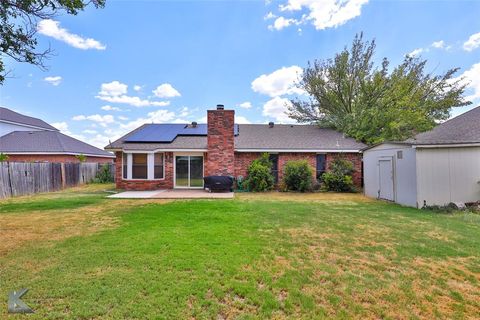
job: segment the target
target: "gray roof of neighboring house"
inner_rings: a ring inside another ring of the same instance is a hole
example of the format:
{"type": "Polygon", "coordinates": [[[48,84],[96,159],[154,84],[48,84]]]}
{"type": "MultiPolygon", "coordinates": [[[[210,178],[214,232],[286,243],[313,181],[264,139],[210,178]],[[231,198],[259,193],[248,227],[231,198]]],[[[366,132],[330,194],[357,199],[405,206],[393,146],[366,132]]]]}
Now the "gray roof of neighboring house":
{"type": "Polygon", "coordinates": [[[104,157],[115,157],[112,153],[105,151],[73,138],[65,135],[57,131],[15,131],[0,137],[0,152],[5,153],[45,153],[68,154],[80,154],[104,157]]]}
{"type": "Polygon", "coordinates": [[[58,131],[58,129],[54,127],[42,120],[37,118],[26,116],[3,107],[0,107],[0,121],[5,121],[22,124],[29,126],[39,127],[48,130],[53,130],[58,131]]]}
{"type": "MultiPolygon", "coordinates": [[[[364,148],[367,145],[346,137],[341,133],[331,129],[323,129],[313,125],[289,125],[275,124],[272,129],[266,124],[239,124],[238,134],[235,138],[235,149],[240,150],[310,150],[314,151],[323,150],[339,151],[348,150],[356,151],[364,148]]],[[[123,142],[130,136],[150,124],[146,124],[117,140],[106,147],[107,149],[144,150],[149,151],[159,149],[207,149],[207,136],[178,136],[170,143],[131,143],[123,142]]]]}
{"type": "Polygon", "coordinates": [[[431,130],[417,135],[411,139],[407,139],[405,142],[417,145],[430,145],[453,144],[461,144],[480,143],[480,106],[453,118],[437,126],[431,130]]]}

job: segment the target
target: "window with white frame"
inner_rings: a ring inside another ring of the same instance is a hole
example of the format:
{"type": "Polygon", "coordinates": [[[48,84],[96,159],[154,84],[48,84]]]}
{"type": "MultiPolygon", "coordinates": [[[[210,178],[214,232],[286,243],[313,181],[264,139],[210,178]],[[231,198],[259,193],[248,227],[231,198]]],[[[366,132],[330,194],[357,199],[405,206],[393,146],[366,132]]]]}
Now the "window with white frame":
{"type": "Polygon", "coordinates": [[[122,173],[123,179],[127,179],[128,177],[128,158],[126,153],[123,153],[122,156],[122,173]]]}
{"type": "Polygon", "coordinates": [[[154,156],[154,179],[163,179],[164,177],[164,153],[155,153],[154,156]]]}
{"type": "Polygon", "coordinates": [[[162,151],[158,153],[122,153],[122,173],[123,179],[143,179],[147,180],[160,179],[164,179],[165,173],[164,167],[165,163],[165,155],[162,151]]]}

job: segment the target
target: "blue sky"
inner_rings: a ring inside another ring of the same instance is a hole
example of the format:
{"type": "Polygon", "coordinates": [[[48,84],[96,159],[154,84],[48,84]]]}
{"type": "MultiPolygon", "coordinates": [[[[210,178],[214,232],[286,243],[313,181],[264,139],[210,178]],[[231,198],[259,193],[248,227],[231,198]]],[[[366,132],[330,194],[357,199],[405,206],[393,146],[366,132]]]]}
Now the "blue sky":
{"type": "Polygon", "coordinates": [[[168,122],[205,121],[206,110],[220,103],[235,109],[238,122],[265,123],[269,121],[289,122],[283,112],[288,99],[298,93],[293,84],[308,60],[329,58],[351,42],[355,34],[362,31],[367,39],[377,39],[377,60],[387,56],[395,66],[409,53],[420,54],[429,60],[428,70],[442,72],[453,67],[460,67],[459,76],[463,75],[471,82],[467,94],[474,103],[471,107],[453,110],[454,116],[480,103],[480,1],[387,1],[343,0],[341,4],[334,0],[320,1],[305,0],[263,1],[119,1],[107,0],[106,8],[97,10],[92,7],[76,16],[61,15],[52,20],[39,22],[39,48],[51,47],[56,53],[48,62],[49,70],[44,72],[33,66],[6,61],[13,74],[0,89],[0,105],[46,120],[68,134],[101,147],[145,122],[168,122]]]}

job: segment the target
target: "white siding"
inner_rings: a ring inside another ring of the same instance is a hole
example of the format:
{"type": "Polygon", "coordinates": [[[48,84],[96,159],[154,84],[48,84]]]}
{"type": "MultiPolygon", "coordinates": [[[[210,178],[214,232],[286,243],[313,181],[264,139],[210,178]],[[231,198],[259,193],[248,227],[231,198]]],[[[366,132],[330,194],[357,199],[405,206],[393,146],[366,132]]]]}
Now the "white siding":
{"type": "Polygon", "coordinates": [[[461,148],[417,148],[417,186],[419,207],[423,206],[424,202],[428,205],[445,205],[451,202],[472,202],[480,200],[480,147],[465,147],[461,148]]]}
{"type": "Polygon", "coordinates": [[[394,196],[395,202],[404,205],[417,207],[416,190],[416,163],[415,150],[408,145],[392,144],[386,143],[365,151],[363,156],[364,166],[364,191],[366,196],[374,198],[378,198],[379,186],[379,169],[378,164],[379,158],[386,157],[392,157],[394,164],[394,196]],[[402,159],[397,159],[397,151],[402,151],[402,159]]]}
{"type": "Polygon", "coordinates": [[[0,137],[5,135],[11,132],[16,131],[40,131],[40,129],[30,127],[26,126],[23,126],[19,124],[14,124],[2,122],[0,122],[0,137]]]}

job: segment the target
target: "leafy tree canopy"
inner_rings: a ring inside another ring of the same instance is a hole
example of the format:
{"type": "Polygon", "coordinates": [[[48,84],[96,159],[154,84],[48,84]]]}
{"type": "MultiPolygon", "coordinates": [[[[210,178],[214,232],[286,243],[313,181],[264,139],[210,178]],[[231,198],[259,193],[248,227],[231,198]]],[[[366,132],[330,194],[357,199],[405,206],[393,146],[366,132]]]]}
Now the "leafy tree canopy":
{"type": "Polygon", "coordinates": [[[46,19],[50,19],[63,12],[68,14],[75,15],[91,3],[98,7],[103,7],[106,0],[0,0],[0,85],[4,82],[8,72],[5,68],[4,57],[7,56],[19,62],[24,62],[39,66],[40,68],[45,69],[44,61],[51,52],[50,48],[44,51],[37,51],[36,27],[39,20],[46,19]]]}
{"type": "Polygon", "coordinates": [[[427,60],[406,56],[402,63],[389,72],[389,61],[384,57],[380,65],[375,65],[374,57],[376,45],[375,41],[364,41],[362,34],[355,36],[351,48],[345,48],[332,59],[316,60],[305,68],[299,86],[307,92],[310,97],[308,101],[297,99],[293,100],[288,112],[291,118],[304,123],[316,123],[320,126],[334,128],[356,139],[370,144],[386,141],[395,141],[407,139],[420,132],[430,130],[437,122],[448,119],[452,107],[467,106],[472,103],[463,99],[463,95],[466,85],[461,79],[453,77],[460,68],[454,68],[438,75],[426,71],[427,60]]]}

